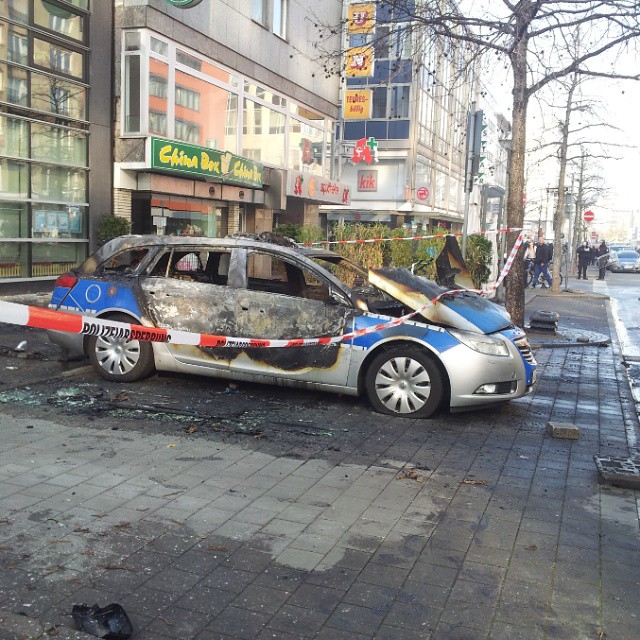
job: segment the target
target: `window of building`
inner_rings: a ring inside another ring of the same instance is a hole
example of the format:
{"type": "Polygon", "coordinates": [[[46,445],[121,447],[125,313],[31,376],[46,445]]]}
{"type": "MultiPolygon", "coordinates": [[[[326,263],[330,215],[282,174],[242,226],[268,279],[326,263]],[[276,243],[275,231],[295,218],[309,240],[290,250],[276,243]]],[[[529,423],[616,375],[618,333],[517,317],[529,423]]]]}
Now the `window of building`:
{"type": "Polygon", "coordinates": [[[152,110],[149,113],[149,133],[167,136],[167,114],[152,110]]]}
{"type": "Polygon", "coordinates": [[[0,22],[0,29],[7,31],[7,48],[6,57],[9,61],[24,65],[28,65],[28,37],[27,30],[17,26],[0,22]]]}
{"type": "Polygon", "coordinates": [[[265,25],[267,13],[267,0],[252,0],[251,9],[251,15],[252,19],[261,24],[265,25]]]}
{"type": "Polygon", "coordinates": [[[187,142],[194,144],[200,144],[201,140],[200,135],[200,124],[187,120],[176,118],[175,123],[175,138],[187,142]]]}
{"type": "Polygon", "coordinates": [[[46,29],[60,35],[79,41],[84,41],[85,37],[84,28],[84,17],[68,8],[63,8],[53,3],[46,0],[34,0],[34,22],[36,26],[46,29]]]}
{"type": "Polygon", "coordinates": [[[202,61],[194,56],[191,55],[179,49],[176,53],[176,63],[182,64],[191,68],[197,71],[202,71],[202,61]]]}
{"type": "Polygon", "coordinates": [[[19,106],[29,106],[29,98],[27,76],[27,72],[24,70],[5,63],[0,63],[0,100],[19,106]]]}
{"type": "Polygon", "coordinates": [[[387,86],[384,87],[377,87],[373,89],[372,114],[372,118],[376,118],[387,119],[387,86]]]}
{"type": "Polygon", "coordinates": [[[287,36],[288,0],[273,0],[273,22],[272,27],[273,33],[282,38],[286,38],[287,36]]]}
{"type": "Polygon", "coordinates": [[[139,132],[141,129],[141,63],[140,56],[136,55],[129,55],[124,57],[125,71],[125,89],[123,98],[124,106],[124,131],[129,133],[132,132],[139,132]]]}
{"type": "Polygon", "coordinates": [[[87,163],[87,134],[81,131],[58,127],[33,122],[31,126],[31,158],[39,160],[85,167],[87,163]]]}
{"type": "Polygon", "coordinates": [[[8,0],[7,6],[5,6],[6,11],[9,18],[14,21],[26,24],[28,20],[29,0],[8,0]]]}
{"type": "Polygon", "coordinates": [[[150,39],[150,47],[152,51],[164,57],[168,57],[168,44],[165,42],[151,36],[150,39]]]}
{"type": "Polygon", "coordinates": [[[200,94],[196,91],[177,85],[175,91],[175,99],[176,105],[192,110],[199,111],[200,109],[200,94]]]}
{"type": "Polygon", "coordinates": [[[155,97],[161,98],[166,100],[168,96],[168,89],[167,78],[158,75],[150,72],[149,83],[149,95],[155,97]]]}
{"type": "Polygon", "coordinates": [[[392,86],[390,90],[391,91],[390,98],[390,107],[389,118],[407,118],[409,115],[409,106],[410,86],[392,86]]]}
{"type": "Polygon", "coordinates": [[[34,45],[34,65],[51,71],[65,74],[82,80],[84,76],[84,62],[83,55],[80,53],[38,38],[34,38],[33,47],[34,45]]]}

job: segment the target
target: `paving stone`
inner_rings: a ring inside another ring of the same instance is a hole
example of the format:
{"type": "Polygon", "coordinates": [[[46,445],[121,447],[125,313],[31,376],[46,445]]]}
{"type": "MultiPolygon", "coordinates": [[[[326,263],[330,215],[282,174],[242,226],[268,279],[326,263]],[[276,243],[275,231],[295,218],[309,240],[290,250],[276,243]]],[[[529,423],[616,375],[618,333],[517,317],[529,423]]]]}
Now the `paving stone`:
{"type": "Polygon", "coordinates": [[[255,640],[266,625],[270,617],[269,615],[255,612],[233,606],[227,606],[207,627],[207,631],[213,631],[228,635],[233,638],[244,640],[255,640]]]}
{"type": "Polygon", "coordinates": [[[286,604],[278,612],[268,623],[268,628],[271,629],[297,634],[304,637],[314,637],[320,630],[326,621],[328,616],[320,612],[307,608],[298,607],[286,604]]]}

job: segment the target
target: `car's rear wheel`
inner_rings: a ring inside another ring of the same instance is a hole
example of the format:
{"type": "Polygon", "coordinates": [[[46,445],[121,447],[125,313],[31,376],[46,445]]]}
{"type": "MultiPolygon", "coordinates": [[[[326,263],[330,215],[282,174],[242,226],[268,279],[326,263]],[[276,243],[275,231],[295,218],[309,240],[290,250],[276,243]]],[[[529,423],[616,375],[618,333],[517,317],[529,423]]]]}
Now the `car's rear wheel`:
{"type": "MultiPolygon", "coordinates": [[[[155,368],[152,344],[148,342],[115,337],[91,336],[88,341],[88,353],[89,359],[98,374],[106,380],[118,382],[130,382],[140,380],[152,374],[155,368]]],[[[132,322],[132,318],[124,314],[111,314],[106,319],[128,323],[132,322]]]]}
{"type": "Polygon", "coordinates": [[[444,395],[444,385],[441,372],[432,358],[420,349],[408,347],[399,347],[382,352],[372,360],[367,371],[365,382],[368,398],[376,411],[387,414],[415,418],[428,418],[441,406],[444,395]]]}

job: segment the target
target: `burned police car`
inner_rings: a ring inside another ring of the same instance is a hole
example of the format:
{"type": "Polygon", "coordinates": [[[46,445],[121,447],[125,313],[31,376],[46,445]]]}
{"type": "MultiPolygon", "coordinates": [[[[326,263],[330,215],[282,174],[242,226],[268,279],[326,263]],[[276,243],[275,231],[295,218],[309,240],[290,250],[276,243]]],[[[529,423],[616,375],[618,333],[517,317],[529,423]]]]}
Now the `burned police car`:
{"type": "Polygon", "coordinates": [[[530,390],[535,379],[536,363],[523,330],[513,326],[504,310],[470,290],[449,295],[446,288],[404,269],[365,269],[338,254],[324,249],[299,247],[290,241],[256,237],[202,238],[200,237],[124,236],[108,242],[78,268],[58,278],[49,308],[95,317],[200,334],[279,340],[346,336],[344,340],[327,344],[283,348],[213,347],[146,342],[114,335],[81,336],[50,331],[51,339],[67,350],[86,354],[97,372],[106,380],[128,382],[143,379],[157,370],[322,390],[353,395],[366,394],[374,409],[383,413],[418,418],[431,416],[439,407],[459,409],[481,406],[521,397],[530,390]],[[377,327],[416,310],[421,312],[400,324],[349,337],[360,329],[377,327]]]}

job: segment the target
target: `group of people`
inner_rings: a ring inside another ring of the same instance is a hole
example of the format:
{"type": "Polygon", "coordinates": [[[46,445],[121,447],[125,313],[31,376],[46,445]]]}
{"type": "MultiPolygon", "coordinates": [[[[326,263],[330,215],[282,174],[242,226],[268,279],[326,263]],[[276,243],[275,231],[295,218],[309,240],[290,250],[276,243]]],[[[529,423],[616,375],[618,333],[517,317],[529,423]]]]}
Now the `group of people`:
{"type": "MultiPolygon", "coordinates": [[[[532,284],[534,289],[542,276],[542,287],[552,286],[552,278],[548,271],[549,265],[553,258],[553,244],[545,242],[544,236],[540,236],[537,243],[532,240],[528,240],[525,247],[524,259],[526,264],[533,265],[534,274],[532,284]]],[[[609,254],[609,250],[605,241],[601,240],[597,246],[586,241],[577,249],[578,269],[578,279],[588,279],[586,274],[587,268],[590,264],[597,263],[599,271],[598,280],[604,280],[609,254]]]]}
{"type": "Polygon", "coordinates": [[[591,245],[587,240],[577,249],[578,269],[578,279],[588,279],[586,274],[588,266],[596,262],[599,270],[598,280],[604,280],[609,254],[609,250],[604,239],[597,245],[591,245]]]}

